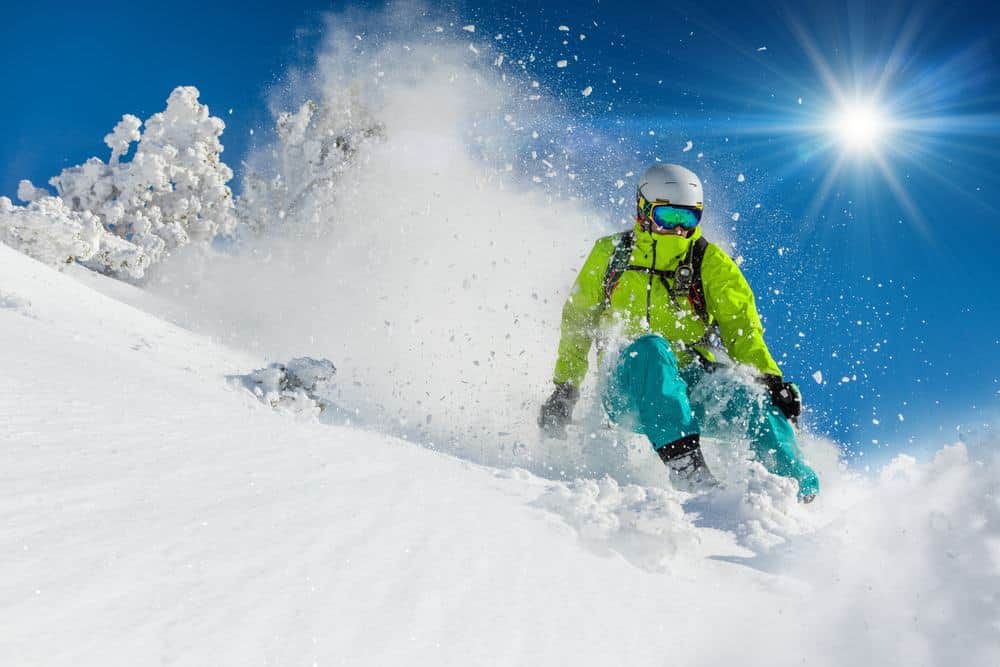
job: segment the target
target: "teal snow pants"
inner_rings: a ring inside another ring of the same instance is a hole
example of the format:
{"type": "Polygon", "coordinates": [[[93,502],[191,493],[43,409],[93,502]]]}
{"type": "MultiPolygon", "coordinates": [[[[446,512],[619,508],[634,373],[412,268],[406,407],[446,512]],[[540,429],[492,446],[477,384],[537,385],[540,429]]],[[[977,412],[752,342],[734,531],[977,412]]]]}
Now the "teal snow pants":
{"type": "Polygon", "coordinates": [[[722,371],[709,372],[696,362],[680,369],[668,342],[660,335],[646,335],[636,340],[620,352],[604,392],[603,402],[610,418],[617,423],[629,423],[636,433],[646,434],[655,450],[690,434],[701,434],[711,437],[732,435],[734,427],[748,438],[756,457],[770,472],[798,480],[800,497],[818,494],[819,484],[815,472],[804,463],[790,422],[771,402],[765,391],[722,371]]]}

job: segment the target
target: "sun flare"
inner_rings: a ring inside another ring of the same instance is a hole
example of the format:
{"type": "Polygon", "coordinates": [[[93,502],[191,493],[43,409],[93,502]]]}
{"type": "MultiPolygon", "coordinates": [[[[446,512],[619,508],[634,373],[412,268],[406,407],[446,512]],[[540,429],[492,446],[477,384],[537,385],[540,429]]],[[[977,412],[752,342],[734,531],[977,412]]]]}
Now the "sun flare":
{"type": "Polygon", "coordinates": [[[873,150],[885,136],[888,127],[888,123],[884,115],[873,103],[854,103],[841,109],[832,119],[831,128],[845,149],[852,152],[864,152],[873,150]]]}

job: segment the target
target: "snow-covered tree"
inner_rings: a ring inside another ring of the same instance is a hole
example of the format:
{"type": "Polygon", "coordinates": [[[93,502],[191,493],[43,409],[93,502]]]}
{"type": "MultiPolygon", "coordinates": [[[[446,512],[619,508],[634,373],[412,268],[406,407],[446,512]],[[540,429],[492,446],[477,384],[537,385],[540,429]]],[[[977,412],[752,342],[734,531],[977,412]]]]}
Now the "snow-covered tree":
{"type": "Polygon", "coordinates": [[[56,188],[56,196],[23,180],[17,196],[30,205],[16,208],[8,199],[0,210],[0,239],[46,262],[74,259],[103,272],[140,279],[147,267],[161,260],[169,251],[193,243],[209,243],[218,235],[230,235],[237,225],[232,193],[227,184],[234,174],[221,159],[224,121],[209,114],[208,107],[200,103],[198,89],[188,86],[176,88],[168,98],[165,111],[152,115],[143,125],[137,117],[126,113],[104,141],[112,151],[107,164],[96,157],[61,172],[48,182],[56,188]],[[136,141],[134,156],[128,161],[122,161],[136,141]]]}
{"type": "Polygon", "coordinates": [[[357,95],[347,94],[339,97],[332,97],[320,103],[308,99],[296,112],[280,112],[276,121],[277,139],[266,162],[276,174],[269,178],[251,170],[244,179],[244,192],[237,203],[240,220],[250,229],[258,232],[290,219],[302,224],[322,223],[328,214],[326,191],[332,198],[336,180],[352,163],[365,143],[383,137],[384,131],[357,95]]]}
{"type": "Polygon", "coordinates": [[[326,224],[338,177],[353,163],[367,142],[381,138],[384,133],[357,94],[348,93],[325,96],[323,102],[306,101],[297,111],[280,113],[276,121],[276,141],[265,158],[271,177],[252,170],[245,176],[244,193],[236,203],[228,184],[234,172],[221,160],[223,121],[211,115],[194,87],[177,87],[168,98],[166,109],[143,121],[127,113],[103,139],[111,152],[107,163],[96,156],[49,179],[57,194],[22,180],[16,194],[27,206],[16,206],[7,198],[0,207],[0,240],[46,262],[77,261],[93,269],[118,277],[138,279],[172,250],[191,244],[208,244],[217,237],[234,235],[238,222],[245,229],[256,233],[290,220],[299,225],[326,224]]]}
{"type": "Polygon", "coordinates": [[[142,276],[149,263],[149,258],[139,247],[104,231],[98,217],[89,211],[73,211],[59,197],[41,196],[24,207],[15,206],[7,197],[0,197],[0,241],[44,262],[55,264],[77,260],[115,268],[118,274],[137,278],[142,276]]]}

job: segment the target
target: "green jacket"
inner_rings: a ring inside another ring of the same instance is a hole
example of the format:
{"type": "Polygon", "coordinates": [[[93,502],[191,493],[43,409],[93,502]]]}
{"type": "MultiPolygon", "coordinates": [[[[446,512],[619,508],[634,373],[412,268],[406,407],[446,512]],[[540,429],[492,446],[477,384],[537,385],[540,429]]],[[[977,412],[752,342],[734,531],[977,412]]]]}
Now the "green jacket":
{"type": "MultiPolygon", "coordinates": [[[[605,308],[604,277],[619,236],[613,235],[598,239],[584,264],[563,307],[559,350],[554,375],[554,382],[580,386],[588,369],[588,355],[595,338],[599,344],[614,336],[632,339],[647,333],[658,333],[669,341],[682,366],[692,361],[692,348],[712,360],[711,351],[699,345],[707,329],[686,296],[670,294],[658,277],[643,272],[628,270],[623,273],[612,293],[609,306],[605,308]]],[[[701,274],[707,310],[711,321],[719,326],[722,342],[732,360],[751,366],[763,374],[781,376],[781,372],[768,350],[763,338],[763,329],[751,289],[735,262],[715,244],[708,244],[702,265],[701,274]]],[[[688,247],[702,234],[699,226],[689,239],[672,235],[656,235],[641,230],[637,224],[634,244],[629,264],[652,268],[655,251],[655,270],[673,271],[687,255],[688,247]]]]}

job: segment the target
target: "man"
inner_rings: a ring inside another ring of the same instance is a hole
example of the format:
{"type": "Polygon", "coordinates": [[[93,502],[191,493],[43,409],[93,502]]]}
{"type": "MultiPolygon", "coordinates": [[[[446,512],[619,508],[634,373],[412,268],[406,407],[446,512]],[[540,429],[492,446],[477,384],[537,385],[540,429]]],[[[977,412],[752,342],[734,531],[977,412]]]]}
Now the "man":
{"type": "Polygon", "coordinates": [[[637,189],[637,219],[633,231],[598,239],[582,268],[562,312],[562,332],[554,375],[555,391],[542,407],[538,424],[551,436],[563,438],[588,367],[588,354],[596,338],[599,352],[611,354],[615,337],[623,344],[612,358],[602,400],[612,422],[628,422],[636,432],[646,434],[677,486],[695,488],[717,485],[700,450],[700,436],[731,432],[734,426],[749,438],[755,456],[771,472],[797,480],[801,501],[810,503],[820,490],[816,473],[804,463],[790,422],[802,412],[797,386],[785,382],[764,341],[763,330],[751,289],[737,265],[721,248],[702,239],[699,224],[703,209],[702,183],[694,173],[680,165],[654,164],[641,175],[637,189]],[[719,342],[734,364],[721,364],[713,350],[719,342]]]}

